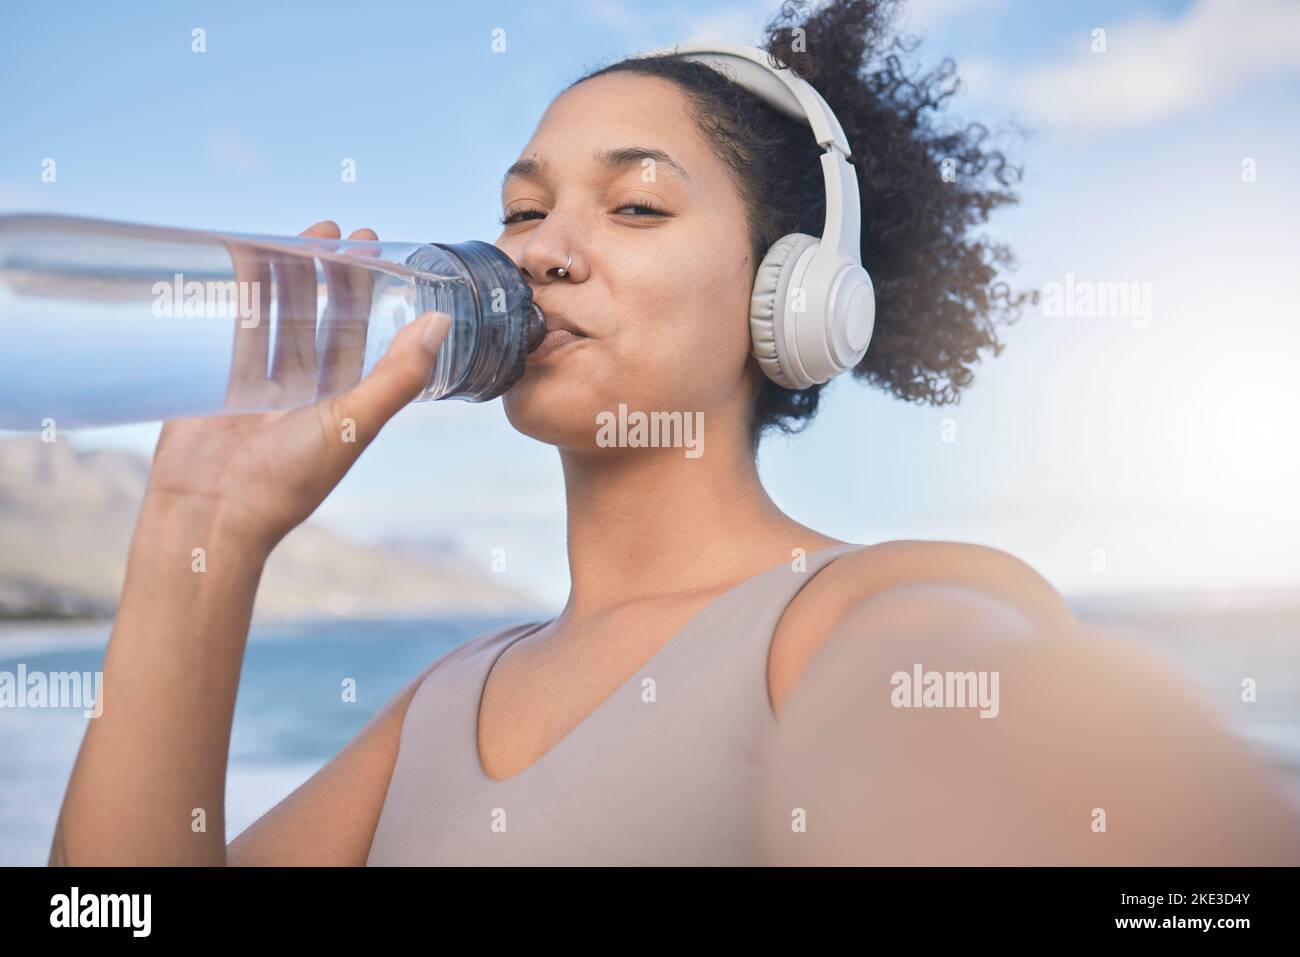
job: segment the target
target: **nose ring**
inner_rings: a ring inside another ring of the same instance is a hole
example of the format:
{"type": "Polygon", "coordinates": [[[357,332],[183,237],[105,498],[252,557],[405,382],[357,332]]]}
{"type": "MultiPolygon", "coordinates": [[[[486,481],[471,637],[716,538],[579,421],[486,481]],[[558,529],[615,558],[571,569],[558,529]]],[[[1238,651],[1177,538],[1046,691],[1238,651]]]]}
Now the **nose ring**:
{"type": "Polygon", "coordinates": [[[566,277],[568,274],[568,270],[572,262],[572,255],[569,253],[565,265],[557,268],[557,275],[560,277],[566,277]]]}

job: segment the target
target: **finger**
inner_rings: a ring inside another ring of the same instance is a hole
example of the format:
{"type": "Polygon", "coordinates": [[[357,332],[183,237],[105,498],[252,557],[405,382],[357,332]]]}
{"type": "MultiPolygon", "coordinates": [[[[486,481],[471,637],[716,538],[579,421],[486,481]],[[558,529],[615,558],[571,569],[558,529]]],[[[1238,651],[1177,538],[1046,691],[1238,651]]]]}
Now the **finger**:
{"type": "Polygon", "coordinates": [[[341,232],[340,228],[336,222],[332,220],[324,220],[314,224],[298,234],[301,237],[315,237],[331,239],[337,239],[341,237],[341,232]]]}
{"type": "MultiPolygon", "coordinates": [[[[310,400],[313,394],[315,378],[315,343],[318,308],[318,282],[314,258],[273,253],[270,258],[275,282],[276,315],[275,319],[276,331],[270,378],[282,387],[281,400],[292,404],[310,400]]],[[[327,220],[315,224],[302,232],[300,236],[337,239],[341,233],[335,222],[327,220]]]]}
{"type": "Polygon", "coordinates": [[[450,327],[451,317],[445,313],[426,312],[398,332],[384,355],[361,382],[332,400],[336,420],[348,419],[354,422],[357,442],[363,447],[370,442],[386,422],[401,409],[423,393],[428,384],[438,352],[450,327]]]}
{"type": "Polygon", "coordinates": [[[232,410],[251,410],[258,407],[266,393],[272,282],[270,271],[264,253],[245,243],[230,242],[226,244],[231,256],[236,283],[236,313],[232,346],[231,365],[223,407],[232,410]]]}
{"type": "MultiPolygon", "coordinates": [[[[320,343],[317,367],[317,397],[321,398],[338,393],[359,383],[364,366],[366,341],[370,322],[375,274],[368,268],[355,267],[329,260],[323,260],[327,286],[327,300],[324,317],[317,339],[320,343]]],[[[378,241],[377,233],[364,227],[349,234],[348,241],[378,241]]],[[[366,247],[351,247],[344,250],[347,256],[377,257],[380,250],[366,247]]]]}

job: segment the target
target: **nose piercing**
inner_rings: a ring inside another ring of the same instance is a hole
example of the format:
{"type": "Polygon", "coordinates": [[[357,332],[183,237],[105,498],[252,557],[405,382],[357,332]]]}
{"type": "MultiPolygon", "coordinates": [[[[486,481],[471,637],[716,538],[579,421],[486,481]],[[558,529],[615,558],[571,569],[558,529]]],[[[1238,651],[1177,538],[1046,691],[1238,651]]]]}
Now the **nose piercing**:
{"type": "Polygon", "coordinates": [[[568,270],[572,262],[572,255],[569,253],[565,265],[561,267],[557,267],[557,275],[560,277],[566,277],[568,274],[568,270]]]}

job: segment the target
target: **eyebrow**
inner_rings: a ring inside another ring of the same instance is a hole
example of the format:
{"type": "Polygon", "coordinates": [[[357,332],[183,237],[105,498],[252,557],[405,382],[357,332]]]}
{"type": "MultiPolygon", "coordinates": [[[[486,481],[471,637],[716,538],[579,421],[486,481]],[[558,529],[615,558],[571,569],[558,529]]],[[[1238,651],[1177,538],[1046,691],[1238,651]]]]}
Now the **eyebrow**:
{"type": "MultiPolygon", "coordinates": [[[[667,153],[661,150],[641,147],[623,147],[614,149],[598,150],[594,155],[596,162],[604,168],[613,170],[640,164],[647,159],[662,165],[684,182],[690,182],[689,173],[667,153]]],[[[502,181],[502,190],[511,177],[530,179],[539,178],[550,165],[547,161],[528,158],[516,161],[508,168],[502,181]]]]}

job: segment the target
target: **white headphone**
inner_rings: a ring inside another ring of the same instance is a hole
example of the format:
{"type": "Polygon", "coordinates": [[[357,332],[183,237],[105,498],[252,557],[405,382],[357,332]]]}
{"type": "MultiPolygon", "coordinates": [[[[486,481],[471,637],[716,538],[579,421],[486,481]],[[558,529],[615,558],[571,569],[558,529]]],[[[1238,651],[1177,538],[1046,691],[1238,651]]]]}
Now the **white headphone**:
{"type": "Polygon", "coordinates": [[[867,350],[874,327],[875,299],[872,282],[860,259],[860,199],[856,175],[849,163],[850,147],[836,115],[812,85],[787,69],[770,66],[767,51],[739,43],[681,44],[638,55],[644,57],[679,55],[704,63],[751,92],[785,114],[808,123],[824,152],[820,160],[825,178],[826,212],[821,238],[802,233],[785,234],[770,247],[758,269],[751,300],[750,322],[753,354],[768,378],[789,389],[801,389],[826,381],[856,365],[867,350]]]}

